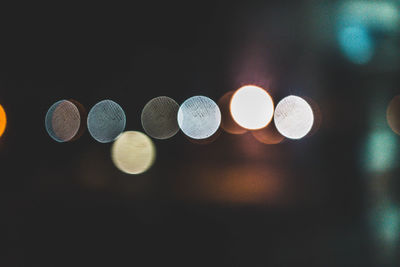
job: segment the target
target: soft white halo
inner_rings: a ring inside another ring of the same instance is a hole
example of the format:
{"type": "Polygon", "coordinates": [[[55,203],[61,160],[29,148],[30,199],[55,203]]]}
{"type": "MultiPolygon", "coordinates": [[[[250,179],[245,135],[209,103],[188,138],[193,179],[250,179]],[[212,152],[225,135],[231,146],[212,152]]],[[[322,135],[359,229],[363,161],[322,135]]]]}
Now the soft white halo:
{"type": "Polygon", "coordinates": [[[263,88],[256,86],[252,85],[248,85],[240,88],[236,91],[232,98],[230,106],[231,113],[233,118],[239,125],[243,127],[251,130],[260,129],[268,125],[273,117],[274,107],[273,101],[270,95],[263,88]]]}
{"type": "Polygon", "coordinates": [[[193,139],[205,139],[213,135],[218,129],[220,125],[221,121],[221,113],[219,108],[217,104],[211,99],[207,97],[203,96],[195,96],[186,100],[179,108],[177,117],[179,126],[183,133],[193,139]]]}
{"type": "Polygon", "coordinates": [[[275,124],[278,131],[284,136],[291,139],[300,139],[307,135],[312,128],[314,121],[314,117],[312,109],[310,105],[303,99],[297,96],[291,95],[281,100],[277,105],[275,110],[274,119],[275,124]]]}

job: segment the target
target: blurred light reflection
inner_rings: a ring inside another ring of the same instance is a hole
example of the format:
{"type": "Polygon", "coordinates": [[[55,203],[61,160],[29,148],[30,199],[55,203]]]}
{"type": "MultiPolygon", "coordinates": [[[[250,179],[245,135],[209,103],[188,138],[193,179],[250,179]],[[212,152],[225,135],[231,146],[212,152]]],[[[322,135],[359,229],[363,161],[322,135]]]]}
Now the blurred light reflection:
{"type": "Polygon", "coordinates": [[[197,168],[192,173],[190,181],[183,181],[179,183],[179,194],[189,198],[205,201],[236,204],[262,204],[264,203],[276,205],[285,205],[290,196],[288,192],[289,188],[286,183],[286,175],[281,169],[271,165],[267,166],[264,164],[237,164],[239,165],[222,166],[218,166],[203,168],[197,168]]]}
{"type": "Polygon", "coordinates": [[[251,133],[255,138],[257,140],[262,143],[271,145],[272,144],[278,144],[282,142],[285,138],[276,128],[275,123],[270,123],[268,126],[262,129],[258,130],[251,131],[251,133]]]}

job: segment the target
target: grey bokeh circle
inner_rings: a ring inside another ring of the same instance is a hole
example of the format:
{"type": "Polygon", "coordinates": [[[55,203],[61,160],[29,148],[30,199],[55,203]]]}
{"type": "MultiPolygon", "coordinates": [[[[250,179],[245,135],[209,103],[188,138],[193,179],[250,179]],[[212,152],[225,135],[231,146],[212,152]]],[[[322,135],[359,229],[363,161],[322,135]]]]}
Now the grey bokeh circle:
{"type": "Polygon", "coordinates": [[[99,142],[104,143],[108,143],[113,141],[124,131],[126,123],[126,117],[124,112],[120,105],[115,102],[111,100],[103,100],[96,104],[92,108],[89,112],[87,120],[87,124],[89,132],[93,138],[99,142]]]}
{"type": "Polygon", "coordinates": [[[211,99],[207,97],[203,96],[195,96],[188,99],[181,105],[179,109],[177,118],[179,127],[185,134],[191,138],[196,139],[204,139],[209,137],[213,135],[218,129],[220,125],[221,121],[221,113],[219,108],[217,104],[211,99]]]}
{"type": "Polygon", "coordinates": [[[81,118],[79,110],[75,104],[70,101],[66,100],[60,100],[52,105],[46,113],[45,122],[46,131],[52,139],[58,142],[67,142],[72,140],[77,134],[80,128],[81,122],[81,118]]]}
{"type": "Polygon", "coordinates": [[[179,127],[177,121],[177,115],[179,108],[179,106],[175,100],[166,96],[161,96],[151,99],[145,106],[142,111],[141,116],[141,120],[143,128],[148,135],[154,138],[159,139],[167,139],[172,137],[179,131],[179,127]]]}

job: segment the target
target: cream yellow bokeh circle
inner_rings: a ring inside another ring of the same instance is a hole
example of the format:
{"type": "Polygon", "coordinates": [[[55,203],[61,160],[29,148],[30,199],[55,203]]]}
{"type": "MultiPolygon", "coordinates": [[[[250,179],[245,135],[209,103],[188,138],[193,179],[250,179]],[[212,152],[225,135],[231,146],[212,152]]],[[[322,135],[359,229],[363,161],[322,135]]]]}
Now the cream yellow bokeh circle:
{"type": "Polygon", "coordinates": [[[146,171],[151,167],[154,162],[156,153],[154,144],[151,139],[146,135],[140,132],[136,131],[128,131],[121,134],[116,140],[113,144],[111,151],[112,155],[112,160],[117,168],[123,172],[129,174],[140,174],[146,171]]]}

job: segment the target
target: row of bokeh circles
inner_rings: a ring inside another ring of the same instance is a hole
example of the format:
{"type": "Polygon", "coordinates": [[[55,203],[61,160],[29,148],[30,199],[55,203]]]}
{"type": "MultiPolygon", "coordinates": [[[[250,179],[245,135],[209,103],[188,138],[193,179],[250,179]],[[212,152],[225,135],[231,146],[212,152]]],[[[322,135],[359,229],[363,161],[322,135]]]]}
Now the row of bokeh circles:
{"type": "Polygon", "coordinates": [[[291,139],[300,139],[309,134],[314,124],[314,114],[312,106],[307,101],[300,97],[291,95],[284,98],[274,108],[274,102],[266,90],[258,86],[246,85],[235,91],[226,93],[217,103],[205,96],[194,96],[187,99],[179,106],[177,102],[170,97],[162,96],[154,98],[147,103],[142,110],[141,119],[142,125],[146,134],[136,131],[130,131],[124,132],[126,123],[126,116],[121,106],[111,100],[104,100],[99,102],[92,107],[87,115],[87,123],[82,123],[86,117],[85,109],[76,100],[61,100],[53,104],[46,113],[45,124],[46,129],[51,138],[58,142],[66,142],[78,139],[84,131],[86,125],[91,136],[100,143],[107,143],[114,142],[112,146],[112,159],[116,167],[127,174],[140,174],[149,169],[155,160],[155,147],[149,136],[156,139],[167,139],[172,137],[180,130],[192,140],[206,140],[212,138],[220,127],[231,134],[239,134],[250,130],[259,141],[269,144],[275,144],[281,142],[285,137],[291,139]],[[267,128],[268,132],[261,132],[267,128]]]}

